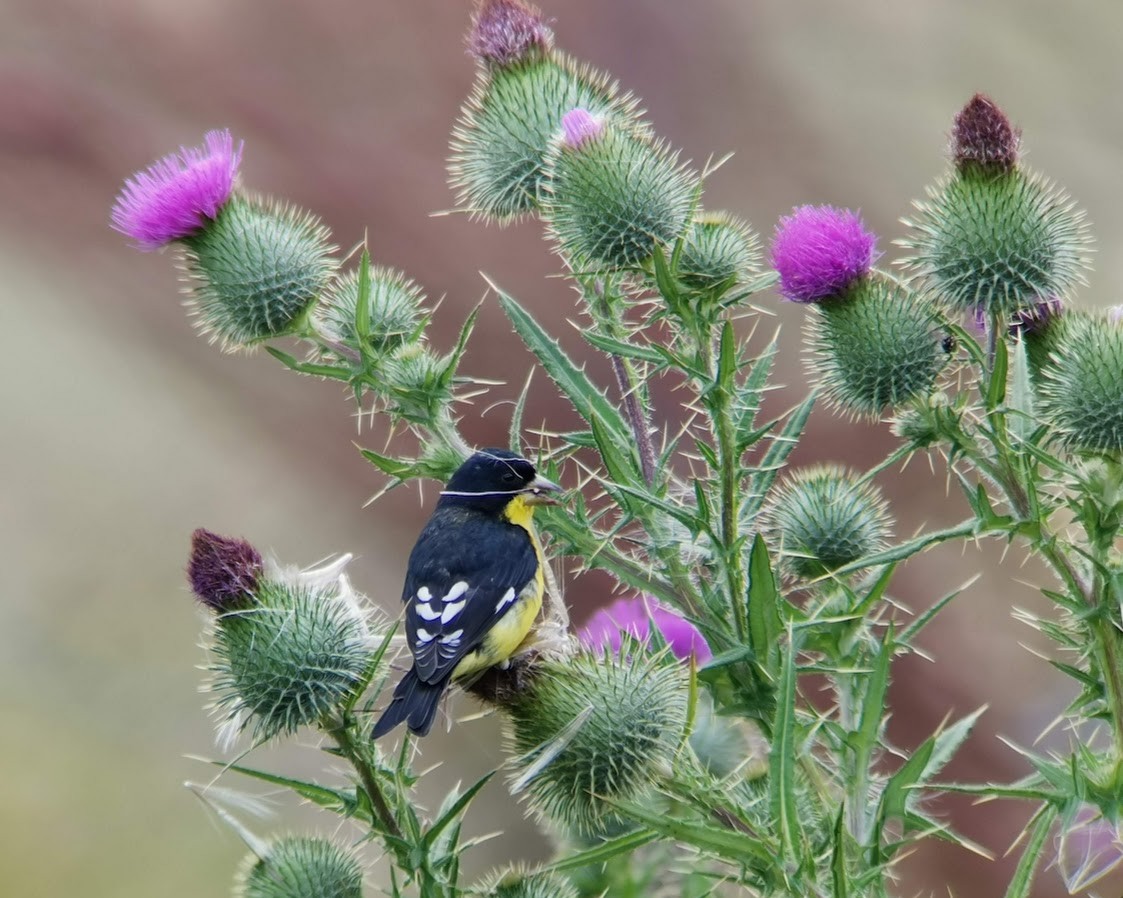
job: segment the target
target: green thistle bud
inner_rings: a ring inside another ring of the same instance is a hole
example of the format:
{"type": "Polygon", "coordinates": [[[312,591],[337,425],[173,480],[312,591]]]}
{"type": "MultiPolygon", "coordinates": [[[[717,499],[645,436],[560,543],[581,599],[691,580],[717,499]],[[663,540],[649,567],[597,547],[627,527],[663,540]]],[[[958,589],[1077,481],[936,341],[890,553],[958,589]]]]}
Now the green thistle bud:
{"type": "MultiPolygon", "coordinates": [[[[387,267],[374,266],[369,269],[370,281],[368,300],[370,327],[367,337],[368,346],[377,355],[383,355],[417,339],[425,320],[425,295],[418,285],[401,272],[387,267]]],[[[325,335],[341,344],[357,350],[359,342],[355,329],[356,312],[359,298],[359,271],[350,271],[334,280],[325,293],[315,313],[325,335]]]]}
{"type": "Polygon", "coordinates": [[[362,868],[351,853],[323,838],[307,837],[285,837],[271,844],[265,856],[251,855],[247,858],[234,893],[239,898],[362,898],[362,868]]]}
{"type": "Polygon", "coordinates": [[[613,818],[613,809],[603,798],[630,800],[641,796],[670,764],[684,733],[686,710],[686,669],[674,659],[647,656],[637,643],[622,649],[621,656],[581,654],[564,661],[545,662],[526,690],[515,695],[507,707],[513,726],[512,748],[519,756],[520,785],[528,792],[536,812],[582,833],[594,833],[613,818]]]}
{"type": "Polygon", "coordinates": [[[1080,315],[1070,311],[1061,318],[1065,325],[1056,333],[1049,362],[1042,372],[1043,414],[1055,429],[1061,443],[1071,450],[1116,453],[1123,451],[1123,326],[1107,317],[1080,315]]]}
{"type": "Polygon", "coordinates": [[[504,224],[538,211],[540,203],[544,160],[552,138],[560,127],[563,114],[577,106],[623,122],[634,122],[637,115],[635,99],[620,95],[616,83],[589,67],[578,65],[560,52],[531,51],[516,62],[482,71],[453,131],[448,169],[450,185],[457,191],[457,205],[475,216],[504,224]]]}
{"type": "Polygon", "coordinates": [[[677,163],[677,155],[643,133],[599,117],[580,107],[565,114],[559,139],[554,142],[546,161],[547,180],[543,186],[543,213],[560,251],[574,269],[607,268],[634,269],[650,259],[657,245],[672,245],[685,230],[696,201],[698,182],[696,176],[677,163]]]}
{"type": "Polygon", "coordinates": [[[229,350],[249,347],[256,343],[293,332],[330,281],[336,267],[328,229],[310,214],[263,199],[235,195],[221,208],[209,226],[197,234],[183,239],[185,250],[182,263],[188,285],[189,300],[201,330],[229,350]]]}
{"type": "Polygon", "coordinates": [[[915,253],[902,262],[952,305],[966,313],[976,309],[1008,316],[1033,304],[1039,297],[1061,295],[1082,281],[1089,263],[1090,241],[1083,215],[1064,192],[1042,178],[1017,166],[1018,134],[992,102],[976,96],[956,119],[955,170],[927,192],[929,200],[913,202],[918,214],[905,221],[912,233],[901,243],[915,253]]]}
{"type": "Polygon", "coordinates": [[[836,466],[817,466],[799,472],[790,477],[776,494],[767,514],[767,524],[787,570],[796,577],[811,579],[827,574],[884,548],[891,524],[886,504],[876,487],[861,482],[856,474],[836,466]]]}
{"type": "Polygon", "coordinates": [[[955,439],[961,434],[960,420],[961,416],[960,410],[954,407],[945,393],[937,392],[906,407],[897,415],[892,425],[892,432],[914,449],[923,449],[946,440],[955,439]]]}
{"type": "Polygon", "coordinates": [[[254,739],[266,739],[293,732],[302,726],[315,723],[346,700],[364,679],[372,653],[372,638],[357,597],[342,570],[350,556],[321,569],[302,572],[269,571],[259,580],[250,601],[216,618],[214,637],[211,690],[216,694],[214,709],[221,720],[220,735],[227,742],[252,723],[254,739]]]}
{"type": "Polygon", "coordinates": [[[949,344],[941,327],[939,310],[932,299],[872,276],[856,280],[842,296],[832,301],[815,304],[808,326],[812,354],[811,371],[835,404],[856,416],[877,418],[886,407],[897,408],[912,399],[930,394],[954,347],[949,344]]]}
{"type": "Polygon", "coordinates": [[[696,218],[687,231],[679,258],[678,273],[680,280],[688,287],[699,290],[708,290],[723,284],[745,279],[747,275],[759,269],[762,261],[759,238],[746,223],[723,213],[707,213],[696,218]]]}
{"type": "Polygon", "coordinates": [[[387,361],[383,369],[385,394],[390,402],[389,412],[395,417],[421,424],[430,424],[443,408],[452,402],[452,385],[448,370],[449,360],[442,358],[420,342],[402,345],[387,361]]]}
{"type": "Polygon", "coordinates": [[[503,871],[491,879],[489,883],[479,890],[479,894],[493,898],[578,898],[579,892],[571,881],[557,873],[530,871],[520,866],[516,866],[503,871]]]}

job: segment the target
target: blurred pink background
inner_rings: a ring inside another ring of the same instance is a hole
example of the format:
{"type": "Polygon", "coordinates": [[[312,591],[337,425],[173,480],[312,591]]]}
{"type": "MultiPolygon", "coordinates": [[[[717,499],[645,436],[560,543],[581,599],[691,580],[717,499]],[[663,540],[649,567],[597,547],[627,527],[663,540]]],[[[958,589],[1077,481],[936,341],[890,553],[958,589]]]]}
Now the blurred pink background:
{"type": "MultiPolygon", "coordinates": [[[[5,561],[0,583],[0,765],[6,779],[0,811],[0,882],[11,895],[199,896],[225,894],[243,847],[180,786],[211,774],[183,755],[215,753],[198,686],[199,622],[182,577],[189,533],[197,525],[247,537],[290,563],[309,564],[333,552],[354,551],[357,587],[395,614],[404,557],[426,512],[416,490],[400,490],[365,508],[382,483],[352,443],[381,448],[385,429],[358,431],[342,390],[284,372],[267,355],[224,356],[196,336],[179,302],[170,255],[136,253],[106,225],[109,207],[124,177],[210,128],[227,126],[245,140],[244,182],[317,211],[346,248],[367,234],[374,259],[409,271],[441,304],[433,340],[444,349],[484,290],[482,270],[520,298],[577,353],[582,345],[567,323],[578,311],[536,222],[502,230],[432,213],[452,207],[443,169],[449,130],[474,73],[462,44],[469,0],[106,2],[0,0],[0,289],[9,337],[3,353],[4,465],[0,519],[5,561]]],[[[1085,302],[1109,306],[1123,296],[1123,196],[1118,39],[1123,13],[1117,5],[919,0],[908,4],[708,0],[573,0],[548,4],[560,47],[611,72],[641,98],[657,131],[695,160],[738,152],[709,182],[705,204],[747,217],[767,238],[777,217],[798,203],[826,202],[860,208],[888,251],[911,201],[941,171],[952,115],[978,89],[991,94],[1023,129],[1029,164],[1058,179],[1089,212],[1101,249],[1085,302]]],[[[924,644],[935,660],[906,659],[896,667],[892,740],[911,748],[944,718],[991,706],[949,777],[972,782],[1019,777],[1026,768],[996,734],[1028,746],[1069,700],[1069,688],[1023,646],[1043,647],[1036,634],[1011,619],[1012,606],[1044,609],[1018,551],[987,544],[981,550],[932,552],[899,574],[894,594],[921,608],[983,567],[984,576],[933,625],[924,644]]],[[[1012,867],[933,843],[903,864],[900,894],[999,895],[1012,867]]],[[[958,520],[963,510],[921,458],[902,474],[883,477],[903,533],[958,520]]],[[[531,366],[493,301],[487,302],[463,370],[507,382],[493,399],[513,399],[531,366]]],[[[472,872],[547,851],[498,785],[473,819],[474,832],[507,831],[470,855],[472,872]]],[[[820,410],[796,459],[870,464],[891,444],[884,429],[850,424],[820,410]]],[[[485,769],[499,757],[494,722],[466,724],[425,751],[453,759],[432,777],[444,786],[485,769]]],[[[941,803],[962,831],[1000,857],[1025,821],[1027,806],[941,803]]],[[[801,313],[771,297],[758,336],[784,325],[781,410],[802,392],[801,313]]],[[[464,408],[466,433],[480,444],[504,441],[508,414],[486,401],[464,408]]],[[[281,800],[278,819],[249,822],[259,834],[334,823],[281,800]]],[[[539,377],[527,421],[567,427],[568,413],[539,377]]],[[[318,771],[321,758],[290,745],[266,761],[289,771],[318,771]]],[[[587,580],[568,592],[578,618],[609,597],[587,580]]],[[[1063,895],[1055,870],[1044,870],[1034,896],[1063,895]]]]}

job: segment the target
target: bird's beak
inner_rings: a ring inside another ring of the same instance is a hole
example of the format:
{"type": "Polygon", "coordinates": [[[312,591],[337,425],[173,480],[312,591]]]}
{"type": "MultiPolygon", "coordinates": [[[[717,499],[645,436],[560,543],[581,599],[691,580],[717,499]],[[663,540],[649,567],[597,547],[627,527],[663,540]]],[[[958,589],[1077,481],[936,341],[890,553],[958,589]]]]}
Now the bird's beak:
{"type": "Polygon", "coordinates": [[[541,476],[538,476],[528,484],[523,492],[525,502],[530,505],[556,505],[561,503],[557,495],[563,491],[561,486],[541,476]]]}

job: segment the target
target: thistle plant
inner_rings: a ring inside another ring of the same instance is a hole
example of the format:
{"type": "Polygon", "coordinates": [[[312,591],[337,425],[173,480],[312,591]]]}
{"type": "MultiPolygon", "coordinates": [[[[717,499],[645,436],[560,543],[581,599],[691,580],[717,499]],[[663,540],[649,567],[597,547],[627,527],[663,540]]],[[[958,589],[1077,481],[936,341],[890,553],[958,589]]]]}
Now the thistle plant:
{"type": "MultiPolygon", "coordinates": [[[[344,821],[332,834],[256,839],[237,892],[245,896],[361,895],[365,889],[399,897],[632,895],[893,896],[897,865],[921,839],[940,838],[976,851],[942,816],[942,794],[1031,803],[1007,897],[1022,898],[1054,862],[1071,894],[1083,893],[1123,858],[1112,843],[1123,815],[1123,589],[1116,540],[1123,525],[1123,323],[1078,303],[1091,241],[1080,211],[1059,188],[1021,164],[1022,135],[993,100],[978,94],[954,117],[950,165],[902,224],[903,258],[887,261],[856,210],[800,205],[776,224],[766,267],[754,228],[706,205],[707,168],[685,164],[608,76],[558,51],[544,15],[521,0],[481,0],[467,40],[478,71],[453,134],[449,179],[463,213],[499,223],[534,215],[573,286],[587,349],[607,356],[613,382],[600,384],[492,274],[486,293],[584,424],[574,431],[525,428],[526,392],[514,398],[509,444],[570,489],[568,503],[538,513],[547,557],[556,570],[607,572],[623,595],[573,634],[563,594],[551,583],[537,626],[507,661],[463,682],[464,701],[490,707],[507,728],[491,773],[427,811],[416,797],[428,761],[423,740],[369,739],[371,717],[386,706],[392,662],[405,648],[391,613],[376,612],[350,586],[342,561],[304,572],[265,558],[247,541],[200,530],[193,536],[188,580],[208,614],[209,687],[223,744],[243,740],[237,760],[215,759],[222,772],[286,788],[344,821]],[[959,593],[933,597],[914,615],[892,593],[901,563],[939,543],[987,540],[1011,543],[1045,563],[1050,616],[1020,615],[1055,644],[1049,663],[1072,679],[1078,696],[1058,711],[1073,741],[1047,755],[1019,745],[1026,774],[1012,784],[951,782],[942,771],[967,742],[981,710],[943,725],[915,746],[888,743],[888,683],[925,628],[959,593]],[[511,827],[527,813],[557,841],[556,856],[534,869],[517,860],[475,882],[465,877],[462,826],[480,789],[497,773],[512,795],[511,827]],[[970,510],[960,524],[904,538],[878,481],[921,452],[942,467],[970,510]],[[822,399],[851,427],[887,425],[898,445],[859,471],[834,463],[789,467],[813,406],[822,399]],[[787,301],[804,306],[808,396],[778,418],[761,414],[780,344],[745,322],[760,307],[787,301]],[[313,783],[267,772],[244,760],[254,747],[313,729],[336,771],[313,783]],[[677,388],[682,407],[656,409],[654,381],[677,388]],[[376,884],[362,870],[379,853],[391,871],[376,884]],[[809,701],[810,682],[830,700],[809,701]]],[[[289,370],[345,386],[362,416],[380,415],[416,449],[361,450],[393,486],[447,478],[472,452],[459,430],[463,399],[485,387],[459,368],[476,320],[470,313],[453,348],[439,350],[428,337],[433,312],[417,277],[372,263],[368,249],[341,259],[315,216],[241,187],[242,144],[215,132],[126,182],[111,222],[143,249],[173,246],[201,332],[231,351],[264,347],[289,370]]]]}

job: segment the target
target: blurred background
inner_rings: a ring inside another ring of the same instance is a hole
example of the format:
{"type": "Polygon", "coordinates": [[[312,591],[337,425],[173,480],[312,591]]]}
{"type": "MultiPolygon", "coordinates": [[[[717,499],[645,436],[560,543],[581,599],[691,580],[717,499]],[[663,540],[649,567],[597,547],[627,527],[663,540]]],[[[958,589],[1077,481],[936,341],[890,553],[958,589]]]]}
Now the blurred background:
{"type": "MultiPolygon", "coordinates": [[[[443,174],[449,130],[474,73],[461,41],[470,16],[469,0],[193,0],[0,0],[0,314],[8,331],[0,381],[4,417],[0,595],[0,892],[15,896],[201,896],[226,894],[243,846],[181,786],[210,778],[207,767],[184,756],[216,753],[198,682],[200,619],[182,577],[190,533],[197,525],[246,537],[290,564],[310,564],[334,552],[353,551],[355,585],[395,614],[404,559],[432,498],[404,488],[365,508],[382,483],[352,443],[381,448],[384,430],[358,430],[347,397],[337,386],[287,374],[267,355],[225,356],[197,337],[179,302],[171,254],[137,254],[106,222],[121,180],[159,156],[225,125],[246,142],[243,182],[315,210],[347,248],[367,234],[375,261],[404,268],[442,302],[433,341],[444,349],[484,290],[483,270],[530,306],[576,353],[575,303],[535,222],[501,230],[434,213],[453,205],[443,174]]],[[[1059,4],[1042,0],[793,3],[782,0],[555,0],[558,46],[611,72],[641,97],[657,130],[696,162],[737,151],[707,185],[706,205],[747,217],[767,238],[778,216],[807,201],[859,207],[887,250],[911,201],[942,170],[953,113],[978,89],[991,94],[1023,129],[1029,164],[1060,181],[1089,212],[1101,249],[1085,302],[1107,306],[1123,299],[1123,150],[1118,3],[1059,4]]],[[[891,740],[910,749],[944,718],[991,706],[949,777],[976,782],[1022,775],[1020,759],[997,735],[1030,745],[1069,699],[1066,685],[1026,649],[1041,647],[1035,633],[1010,619],[1013,606],[1041,609],[1038,571],[989,543],[980,550],[945,549],[914,562],[896,578],[896,596],[920,609],[981,568],[984,576],[929,629],[926,645],[934,660],[905,659],[896,670],[891,740]]],[[[903,864],[900,894],[999,895],[1012,866],[933,843],[903,864]]],[[[903,533],[958,520],[962,510],[921,458],[884,479],[903,533]]],[[[465,372],[508,381],[493,398],[512,399],[532,365],[489,300],[464,365],[465,372]]],[[[469,856],[473,872],[547,851],[498,786],[474,814],[474,831],[506,830],[469,856]]],[[[889,444],[884,429],[850,424],[820,410],[795,461],[873,462],[889,444]]],[[[455,760],[432,776],[440,788],[485,769],[499,757],[495,723],[470,723],[425,745],[426,762],[455,750],[455,760]]],[[[1028,807],[947,802],[941,806],[963,833],[1001,857],[1025,821],[1028,807]]],[[[779,412],[803,391],[799,311],[769,297],[760,337],[784,324],[779,412]]],[[[508,420],[503,406],[481,417],[487,402],[464,408],[466,434],[479,445],[504,441],[508,420]]],[[[259,834],[334,823],[279,799],[277,819],[250,822],[259,834]]],[[[564,427],[567,413],[541,378],[526,420],[564,427]]],[[[317,754],[290,745],[265,761],[289,772],[320,770],[317,754]]],[[[567,594],[578,620],[610,597],[580,583],[567,594]]],[[[1034,896],[1062,895],[1056,871],[1044,870],[1034,896]]]]}

